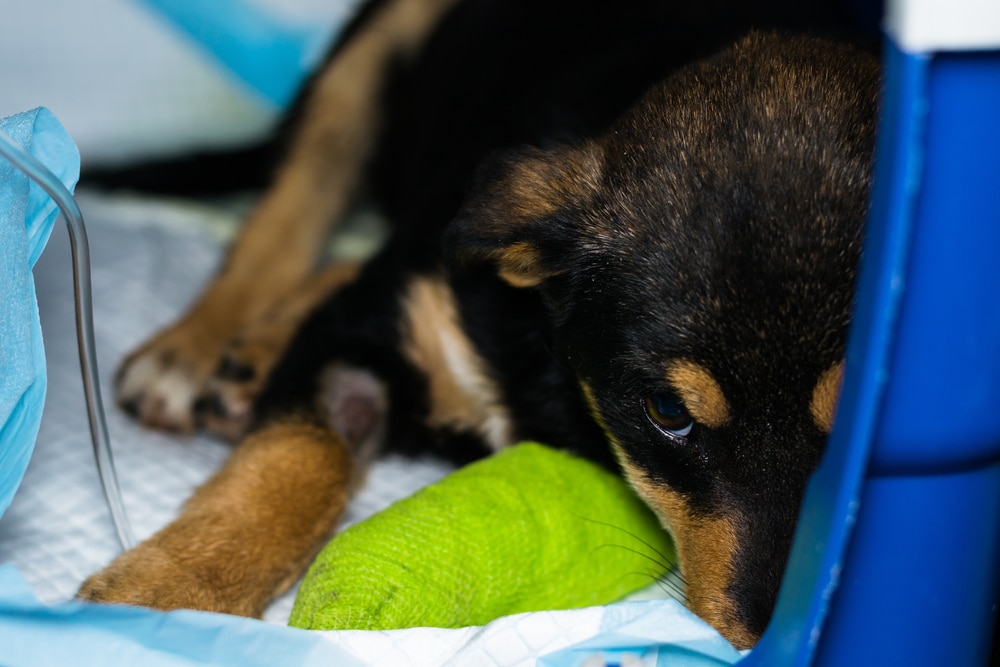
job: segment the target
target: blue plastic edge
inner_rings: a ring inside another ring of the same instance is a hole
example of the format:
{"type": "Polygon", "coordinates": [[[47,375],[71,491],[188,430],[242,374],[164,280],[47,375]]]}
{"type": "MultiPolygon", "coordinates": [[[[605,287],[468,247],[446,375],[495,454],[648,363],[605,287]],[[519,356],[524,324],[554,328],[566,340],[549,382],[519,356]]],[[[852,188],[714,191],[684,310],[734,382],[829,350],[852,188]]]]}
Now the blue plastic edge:
{"type": "Polygon", "coordinates": [[[885,53],[885,89],[872,200],[840,412],[825,458],[809,486],[775,614],[759,645],[741,665],[985,664],[997,608],[1000,571],[1000,435],[995,405],[1000,403],[1000,310],[995,289],[1000,283],[1000,263],[991,259],[1000,245],[1000,208],[995,189],[1000,173],[1000,53],[933,54],[905,53],[889,40],[885,53]]]}

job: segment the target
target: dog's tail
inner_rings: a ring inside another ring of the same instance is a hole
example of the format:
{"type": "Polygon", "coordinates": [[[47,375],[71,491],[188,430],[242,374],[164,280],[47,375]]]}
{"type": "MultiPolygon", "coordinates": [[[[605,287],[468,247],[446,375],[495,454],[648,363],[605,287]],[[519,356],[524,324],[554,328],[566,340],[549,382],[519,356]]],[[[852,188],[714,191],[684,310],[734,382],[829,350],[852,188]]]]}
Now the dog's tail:
{"type": "Polygon", "coordinates": [[[269,184],[280,157],[282,144],[273,135],[253,143],[232,148],[197,152],[121,166],[103,167],[83,167],[79,186],[107,191],[126,191],[166,196],[206,197],[261,190],[269,184]]]}

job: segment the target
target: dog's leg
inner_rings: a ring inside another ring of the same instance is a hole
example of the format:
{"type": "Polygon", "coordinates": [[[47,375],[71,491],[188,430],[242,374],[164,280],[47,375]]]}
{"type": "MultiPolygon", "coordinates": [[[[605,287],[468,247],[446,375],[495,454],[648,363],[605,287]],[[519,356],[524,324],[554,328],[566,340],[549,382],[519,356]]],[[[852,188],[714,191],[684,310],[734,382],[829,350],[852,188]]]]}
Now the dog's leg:
{"type": "Polygon", "coordinates": [[[365,466],[382,440],[388,407],[385,389],[369,372],[337,365],[324,372],[327,385],[320,401],[318,419],[286,418],[272,422],[246,438],[222,469],[187,501],[178,519],[83,583],[79,595],[92,601],[127,603],[163,609],[190,608],[259,617],[269,602],[296,581],[335,527],[365,466]]]}
{"type": "Polygon", "coordinates": [[[290,422],[273,424],[250,436],[235,452],[223,468],[189,500],[177,520],[84,582],[79,596],[96,601],[127,603],[163,609],[190,608],[259,617],[268,602],[294,582],[334,527],[347,502],[353,467],[351,456],[343,440],[329,430],[311,424],[290,422]]]}
{"type": "Polygon", "coordinates": [[[184,432],[198,427],[196,410],[211,375],[217,369],[228,344],[293,293],[313,269],[325,239],[360,185],[363,169],[379,132],[379,104],[383,80],[390,62],[413,55],[455,0],[390,0],[379,5],[362,28],[345,43],[314,84],[287,159],[271,187],[246,223],[219,274],[182,318],[129,356],[119,371],[116,398],[125,409],[149,426],[184,432]]]}

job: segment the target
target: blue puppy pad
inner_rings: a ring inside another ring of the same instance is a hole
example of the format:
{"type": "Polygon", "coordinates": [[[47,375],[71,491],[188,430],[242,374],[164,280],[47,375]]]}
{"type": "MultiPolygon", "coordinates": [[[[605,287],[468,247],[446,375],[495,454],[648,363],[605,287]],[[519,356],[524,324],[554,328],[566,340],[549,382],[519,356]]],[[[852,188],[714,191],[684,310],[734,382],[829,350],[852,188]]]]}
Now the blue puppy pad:
{"type": "Polygon", "coordinates": [[[361,667],[356,659],[324,640],[318,634],[228,615],[181,610],[167,613],[121,605],[96,605],[76,601],[50,606],[38,602],[14,566],[1,566],[0,571],[0,662],[6,667],[36,667],[40,665],[74,665],[78,667],[102,667],[106,665],[142,665],[146,667],[269,667],[273,665],[294,665],[298,667],[321,667],[329,665],[361,667]]]}
{"type": "MultiPolygon", "coordinates": [[[[32,453],[40,422],[46,389],[46,369],[38,311],[31,269],[43,250],[58,214],[57,206],[40,187],[6,159],[0,157],[0,515],[6,510],[22,478],[32,453]]],[[[80,159],[75,145],[54,115],[46,109],[39,108],[0,120],[0,129],[16,143],[44,164],[71,190],[79,177],[80,159]]]]}

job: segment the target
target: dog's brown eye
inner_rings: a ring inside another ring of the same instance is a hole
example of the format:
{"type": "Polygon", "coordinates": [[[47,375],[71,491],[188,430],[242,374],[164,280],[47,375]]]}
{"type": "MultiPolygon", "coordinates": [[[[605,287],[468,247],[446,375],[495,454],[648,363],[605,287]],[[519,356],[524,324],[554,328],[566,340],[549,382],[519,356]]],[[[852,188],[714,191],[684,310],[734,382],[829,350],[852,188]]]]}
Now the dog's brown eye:
{"type": "Polygon", "coordinates": [[[691,432],[694,422],[679,398],[674,394],[667,392],[658,392],[647,396],[644,400],[646,412],[651,421],[660,428],[675,436],[686,436],[691,432]]]}

